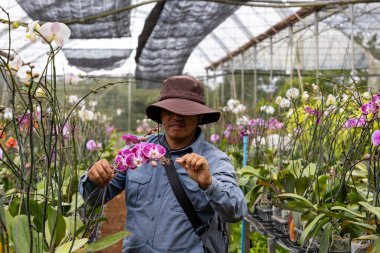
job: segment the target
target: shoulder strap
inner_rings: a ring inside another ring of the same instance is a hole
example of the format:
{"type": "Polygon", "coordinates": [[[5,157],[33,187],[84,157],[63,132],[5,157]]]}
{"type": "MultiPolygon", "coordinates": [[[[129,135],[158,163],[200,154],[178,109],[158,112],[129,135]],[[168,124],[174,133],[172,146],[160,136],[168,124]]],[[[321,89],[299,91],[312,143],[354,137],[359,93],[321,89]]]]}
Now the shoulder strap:
{"type": "Polygon", "coordinates": [[[166,150],[165,158],[167,159],[163,164],[170,184],[176,198],[180,205],[184,211],[193,227],[196,234],[200,236],[207,230],[207,226],[204,224],[202,222],[197,214],[193,205],[189,199],[182,185],[178,176],[169,151],[167,148],[166,150]]]}

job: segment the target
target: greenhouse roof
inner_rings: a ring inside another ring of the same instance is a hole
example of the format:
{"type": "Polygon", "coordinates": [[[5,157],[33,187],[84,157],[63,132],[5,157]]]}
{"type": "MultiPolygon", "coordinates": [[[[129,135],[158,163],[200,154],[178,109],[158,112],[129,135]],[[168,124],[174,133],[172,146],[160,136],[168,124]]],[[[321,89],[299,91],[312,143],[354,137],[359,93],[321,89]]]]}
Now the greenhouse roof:
{"type": "MultiPolygon", "coordinates": [[[[3,0],[0,5],[9,13],[12,21],[29,22],[33,20],[67,22],[72,32],[71,39],[64,46],[57,59],[58,73],[71,72],[99,76],[118,76],[135,75],[140,81],[139,85],[143,87],[157,86],[167,76],[184,73],[199,76],[206,76],[206,71],[240,69],[282,70],[287,72],[291,69],[307,70],[324,69],[354,69],[367,68],[369,60],[377,60],[379,56],[378,32],[380,31],[380,3],[376,1],[365,1],[352,5],[352,1],[197,1],[143,1],[139,0],[123,1],[106,1],[78,0],[65,1],[53,0],[3,0]],[[130,6],[140,5],[131,9],[130,6]],[[240,5],[231,5],[232,2],[240,5]]],[[[12,47],[26,62],[33,62],[37,65],[46,60],[47,46],[37,42],[33,43],[25,39],[25,27],[12,30],[12,47]]],[[[8,26],[3,23],[0,27],[0,47],[3,51],[8,48],[8,26]]],[[[1,12],[0,18],[6,18],[5,14],[1,12]]]]}

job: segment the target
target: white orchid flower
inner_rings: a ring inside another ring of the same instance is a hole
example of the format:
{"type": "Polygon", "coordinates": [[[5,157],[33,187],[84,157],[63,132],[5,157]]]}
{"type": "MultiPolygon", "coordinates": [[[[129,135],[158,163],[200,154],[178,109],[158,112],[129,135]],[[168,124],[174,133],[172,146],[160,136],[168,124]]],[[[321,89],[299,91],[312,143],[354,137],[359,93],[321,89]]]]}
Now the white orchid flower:
{"type": "Polygon", "coordinates": [[[304,91],[301,96],[302,100],[307,101],[309,99],[309,95],[307,91],[304,91]]]}
{"type": "Polygon", "coordinates": [[[75,95],[70,95],[68,98],[68,102],[71,104],[76,104],[79,100],[79,98],[75,95]]]}
{"type": "Polygon", "coordinates": [[[290,100],[284,98],[285,99],[281,99],[283,100],[279,103],[279,105],[281,108],[286,108],[290,107],[291,103],[290,104],[290,100]]]}
{"type": "Polygon", "coordinates": [[[116,114],[119,116],[122,114],[123,110],[119,108],[116,110],[116,114]]]}
{"type": "Polygon", "coordinates": [[[39,31],[42,36],[43,36],[42,43],[47,43],[47,42],[51,43],[53,41],[60,47],[62,47],[68,40],[71,34],[71,32],[69,28],[65,24],[56,22],[52,23],[53,22],[47,22],[40,27],[39,31]]]}
{"type": "Polygon", "coordinates": [[[38,88],[37,89],[35,93],[35,96],[38,97],[46,97],[46,94],[44,90],[40,87],[38,88]]]}
{"type": "Polygon", "coordinates": [[[7,107],[8,108],[5,108],[3,116],[4,120],[11,120],[13,118],[13,114],[12,109],[7,107]]]}
{"type": "Polygon", "coordinates": [[[29,66],[23,66],[17,71],[17,75],[21,81],[22,82],[26,84],[30,84],[31,74],[31,70],[29,66]]]}
{"type": "Polygon", "coordinates": [[[294,99],[298,98],[299,94],[299,90],[296,88],[290,88],[286,93],[287,98],[290,99],[294,99]]]}
{"type": "Polygon", "coordinates": [[[326,103],[327,106],[331,105],[335,105],[336,103],[336,97],[331,94],[329,94],[327,98],[326,103]]]}
{"type": "Polygon", "coordinates": [[[281,105],[280,104],[283,99],[281,96],[277,96],[275,100],[275,102],[277,105],[281,105]]]}
{"type": "Polygon", "coordinates": [[[22,60],[21,56],[17,55],[13,58],[13,60],[9,62],[9,66],[13,69],[15,69],[17,71],[21,68],[23,64],[23,60],[22,60]]]}
{"type": "Polygon", "coordinates": [[[362,95],[364,99],[371,99],[372,97],[371,93],[369,92],[364,92],[362,95]]]}
{"type": "Polygon", "coordinates": [[[26,37],[32,41],[33,42],[37,41],[36,40],[36,34],[34,32],[35,30],[39,31],[40,27],[41,26],[37,23],[40,21],[36,20],[38,21],[33,21],[29,23],[28,24],[26,31],[27,33],[26,37]]]}

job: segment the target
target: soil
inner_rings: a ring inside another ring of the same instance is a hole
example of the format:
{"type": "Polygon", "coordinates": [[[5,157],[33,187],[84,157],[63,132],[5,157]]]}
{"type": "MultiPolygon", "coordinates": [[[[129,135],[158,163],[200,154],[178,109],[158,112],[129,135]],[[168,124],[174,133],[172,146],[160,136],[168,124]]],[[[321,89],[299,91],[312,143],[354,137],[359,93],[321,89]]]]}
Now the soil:
{"type": "MultiPolygon", "coordinates": [[[[125,225],[126,216],[125,195],[124,191],[123,191],[109,202],[105,206],[103,211],[107,221],[103,222],[100,227],[100,236],[103,237],[123,230],[125,225]]],[[[118,243],[100,252],[103,253],[117,253],[122,252],[122,239],[118,243]]]]}

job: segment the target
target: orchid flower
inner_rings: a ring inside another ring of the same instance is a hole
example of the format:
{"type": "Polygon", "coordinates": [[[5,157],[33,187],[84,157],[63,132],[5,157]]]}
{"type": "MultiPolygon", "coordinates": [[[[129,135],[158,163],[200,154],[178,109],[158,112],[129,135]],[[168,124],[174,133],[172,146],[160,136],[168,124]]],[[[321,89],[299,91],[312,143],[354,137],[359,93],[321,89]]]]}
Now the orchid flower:
{"type": "Polygon", "coordinates": [[[371,137],[373,145],[376,146],[380,145],[380,130],[376,130],[372,133],[372,137],[371,137]]]}
{"type": "Polygon", "coordinates": [[[63,47],[63,46],[68,40],[71,34],[71,32],[69,28],[65,24],[56,22],[52,23],[53,22],[47,22],[40,27],[39,31],[43,38],[41,43],[51,43],[53,40],[59,47],[63,47]]]}
{"type": "Polygon", "coordinates": [[[40,27],[41,26],[37,23],[40,21],[36,20],[38,21],[33,21],[29,23],[28,22],[27,30],[26,28],[27,35],[26,35],[28,39],[29,39],[33,42],[37,41],[36,40],[36,34],[34,33],[35,29],[37,31],[39,31],[40,27]]]}

